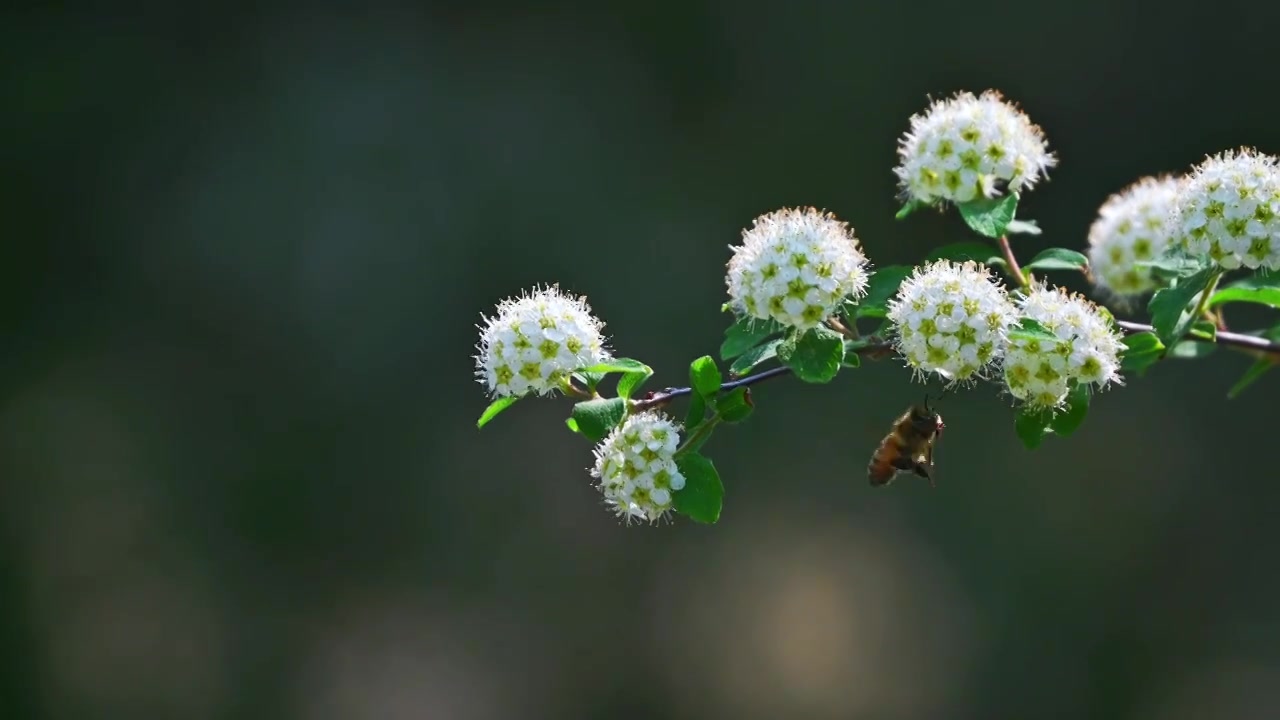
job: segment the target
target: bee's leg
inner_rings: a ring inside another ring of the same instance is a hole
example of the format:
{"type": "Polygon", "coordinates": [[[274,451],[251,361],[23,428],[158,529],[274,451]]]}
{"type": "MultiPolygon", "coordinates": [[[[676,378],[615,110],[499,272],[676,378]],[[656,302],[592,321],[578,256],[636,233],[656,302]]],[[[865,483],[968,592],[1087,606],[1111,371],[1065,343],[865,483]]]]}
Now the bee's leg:
{"type": "Polygon", "coordinates": [[[904,471],[915,471],[918,462],[905,455],[900,455],[891,460],[890,465],[897,470],[904,471]]]}
{"type": "Polygon", "coordinates": [[[914,473],[928,480],[931,487],[937,487],[931,472],[931,466],[921,463],[914,463],[912,468],[911,468],[914,473]]]}

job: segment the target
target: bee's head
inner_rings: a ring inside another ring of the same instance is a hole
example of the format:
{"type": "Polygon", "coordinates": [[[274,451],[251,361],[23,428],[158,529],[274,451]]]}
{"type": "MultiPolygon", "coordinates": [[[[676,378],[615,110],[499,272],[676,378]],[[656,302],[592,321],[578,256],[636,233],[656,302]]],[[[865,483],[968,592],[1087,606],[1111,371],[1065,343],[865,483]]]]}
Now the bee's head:
{"type": "MultiPolygon", "coordinates": [[[[941,433],[945,426],[941,416],[930,406],[929,397],[926,393],[923,405],[918,407],[912,419],[913,423],[920,432],[931,433],[941,433]]],[[[944,390],[943,395],[947,392],[944,390]]]]}

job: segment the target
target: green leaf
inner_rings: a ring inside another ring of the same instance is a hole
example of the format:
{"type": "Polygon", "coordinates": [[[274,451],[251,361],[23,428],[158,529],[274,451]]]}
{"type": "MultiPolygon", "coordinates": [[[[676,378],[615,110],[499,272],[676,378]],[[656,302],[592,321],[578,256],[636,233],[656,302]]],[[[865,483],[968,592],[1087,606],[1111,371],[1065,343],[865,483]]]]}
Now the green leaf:
{"type": "Polygon", "coordinates": [[[571,417],[565,419],[566,426],[573,432],[576,433],[581,433],[581,430],[578,425],[576,421],[571,417]]]}
{"type": "Polygon", "coordinates": [[[1035,408],[1025,405],[1020,408],[1015,418],[1015,431],[1026,448],[1033,450],[1041,445],[1046,435],[1053,433],[1067,438],[1080,427],[1087,415],[1090,400],[1088,386],[1076,385],[1069,391],[1065,406],[1056,410],[1045,408],[1035,408]]]}
{"type": "Polygon", "coordinates": [[[1083,422],[1088,413],[1090,398],[1088,386],[1078,384],[1069,391],[1066,408],[1058,411],[1052,418],[1049,425],[1051,431],[1059,436],[1068,437],[1076,431],[1083,422]]]}
{"type": "Polygon", "coordinates": [[[1087,269],[1089,265],[1088,258],[1079,252],[1062,248],[1049,248],[1036,255],[1030,262],[1023,265],[1023,269],[1083,271],[1087,269]]]}
{"type": "Polygon", "coordinates": [[[945,259],[960,262],[971,260],[989,265],[1004,265],[1005,263],[998,250],[985,243],[974,241],[969,241],[946,245],[931,252],[925,259],[926,263],[938,260],[945,259]]]}
{"type": "Polygon", "coordinates": [[[856,351],[850,352],[850,343],[846,343],[844,357],[842,361],[842,366],[852,368],[856,368],[860,367],[860,355],[858,355],[856,351]]]}
{"type": "Polygon", "coordinates": [[[1268,371],[1277,365],[1271,358],[1261,358],[1256,361],[1247,369],[1245,373],[1230,389],[1228,393],[1228,399],[1234,399],[1249,386],[1255,382],[1268,371]]]}
{"type": "Polygon", "coordinates": [[[1151,318],[1151,323],[1161,341],[1167,346],[1172,346],[1185,335],[1194,319],[1192,315],[1193,305],[1197,297],[1208,285],[1219,271],[1215,268],[1209,267],[1179,281],[1176,286],[1156,291],[1147,305],[1151,318]]]}
{"type": "Polygon", "coordinates": [[[1022,220],[1014,219],[1007,224],[1006,233],[1011,234],[1022,234],[1039,235],[1043,232],[1034,220],[1022,220]]]}
{"type": "Polygon", "coordinates": [[[908,201],[895,215],[895,220],[900,220],[904,219],[919,209],[926,206],[925,204],[913,199],[908,201]]]}
{"type": "Polygon", "coordinates": [[[714,360],[709,356],[703,356],[691,362],[689,370],[691,385],[695,392],[705,398],[710,398],[718,392],[722,379],[721,373],[714,360]]]}
{"type": "Polygon", "coordinates": [[[730,367],[730,373],[735,376],[743,376],[749,373],[751,369],[763,362],[776,357],[776,349],[782,342],[782,338],[776,338],[750,349],[736,358],[730,367]]]}
{"type": "Polygon", "coordinates": [[[573,374],[573,377],[577,379],[587,388],[588,392],[594,394],[599,384],[607,375],[607,373],[601,372],[594,372],[580,371],[573,374]]]}
{"type": "Polygon", "coordinates": [[[1009,339],[1029,342],[1033,341],[1057,343],[1062,339],[1046,328],[1039,322],[1032,318],[1020,318],[1019,325],[1010,329],[1008,335],[1009,339]]]}
{"type": "Polygon", "coordinates": [[[652,373],[652,370],[646,365],[640,361],[628,358],[617,358],[585,368],[582,372],[601,373],[607,374],[614,373],[639,372],[647,372],[652,373]]]}
{"type": "Polygon", "coordinates": [[[690,400],[689,405],[684,423],[685,428],[690,432],[697,428],[705,418],[706,414],[707,403],[703,396],[695,392],[690,394],[690,400]]]}
{"type": "Polygon", "coordinates": [[[626,414],[626,400],[620,397],[613,398],[599,398],[578,402],[573,408],[571,418],[576,424],[580,433],[597,443],[622,422],[626,414]]]}
{"type": "Polygon", "coordinates": [[[508,408],[521,398],[514,396],[505,396],[492,401],[483,412],[477,423],[477,429],[482,428],[500,413],[508,408]]]}
{"type": "Polygon", "coordinates": [[[673,506],[675,511],[699,523],[712,524],[717,522],[721,513],[724,494],[724,487],[712,461],[698,453],[689,453],[676,457],[676,464],[685,480],[685,486],[672,494],[673,506]]]}
{"type": "Polygon", "coordinates": [[[1218,291],[1208,300],[1208,306],[1212,307],[1223,303],[1234,302],[1246,302],[1264,305],[1274,308],[1280,308],[1280,288],[1274,287],[1241,287],[1238,283],[1218,291]]]}
{"type": "Polygon", "coordinates": [[[617,384],[617,392],[618,396],[628,400],[634,393],[651,375],[653,371],[649,370],[648,372],[629,372],[622,375],[617,384]]]}
{"type": "Polygon", "coordinates": [[[842,336],[824,326],[818,326],[801,334],[793,333],[784,339],[777,349],[777,354],[782,363],[791,368],[796,377],[805,382],[812,383],[826,383],[833,379],[839,371],[844,355],[844,342],[842,336]]]}
{"type": "Polygon", "coordinates": [[[877,269],[870,278],[866,295],[857,304],[855,313],[857,318],[868,317],[885,317],[888,301],[895,296],[902,282],[914,272],[914,268],[908,266],[894,265],[877,269]]]}
{"type": "Polygon", "coordinates": [[[1158,361],[1164,354],[1165,346],[1153,332],[1141,332],[1129,336],[1124,339],[1126,348],[1122,356],[1121,368],[1126,372],[1133,372],[1142,377],[1148,367],[1158,361]]]}
{"type": "Polygon", "coordinates": [[[1186,255],[1175,251],[1163,257],[1150,261],[1140,261],[1134,263],[1135,268],[1148,271],[1156,278],[1166,282],[1191,276],[1211,266],[1206,258],[1186,255]]]}
{"type": "Polygon", "coordinates": [[[762,342],[774,334],[781,332],[782,328],[775,320],[762,320],[745,316],[740,318],[725,331],[725,336],[720,349],[721,360],[728,361],[744,353],[762,342]]]}
{"type": "Polygon", "coordinates": [[[1213,343],[1187,339],[1179,342],[1169,349],[1166,357],[1181,359],[1197,359],[1208,355],[1215,351],[1217,346],[1213,343]]]}
{"type": "Polygon", "coordinates": [[[970,202],[957,204],[960,214],[970,228],[981,235],[997,239],[1006,235],[1008,224],[1014,220],[1019,197],[1017,193],[1010,193],[1002,197],[989,199],[981,198],[970,202]]]}
{"type": "Polygon", "coordinates": [[[1034,409],[1029,406],[1022,406],[1015,417],[1015,432],[1026,448],[1033,450],[1040,446],[1045,435],[1050,432],[1053,419],[1051,411],[1046,409],[1034,409]]]}
{"type": "Polygon", "coordinates": [[[753,407],[749,387],[739,387],[722,395],[715,400],[716,411],[723,421],[731,423],[737,423],[743,421],[751,414],[753,407]]]}

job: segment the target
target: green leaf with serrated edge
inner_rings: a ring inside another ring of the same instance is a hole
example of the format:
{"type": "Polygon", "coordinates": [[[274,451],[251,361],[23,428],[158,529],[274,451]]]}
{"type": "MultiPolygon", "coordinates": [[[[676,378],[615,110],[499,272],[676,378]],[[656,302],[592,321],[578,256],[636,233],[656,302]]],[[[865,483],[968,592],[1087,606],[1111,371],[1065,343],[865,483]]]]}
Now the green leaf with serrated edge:
{"type": "Polygon", "coordinates": [[[571,416],[582,434],[595,442],[602,440],[623,420],[626,414],[626,400],[620,397],[613,398],[600,398],[582,401],[574,405],[571,416]]]}
{"type": "Polygon", "coordinates": [[[805,382],[812,383],[828,383],[837,375],[844,356],[844,344],[842,336],[824,326],[818,326],[801,334],[791,333],[778,347],[777,352],[779,360],[793,371],[796,377],[805,382]]]}
{"type": "Polygon", "coordinates": [[[1083,422],[1088,412],[1090,400],[1090,394],[1087,386],[1078,384],[1069,391],[1066,408],[1058,411],[1050,420],[1049,427],[1052,432],[1063,437],[1068,437],[1076,431],[1083,422]]]}
{"type": "Polygon", "coordinates": [[[902,208],[897,211],[895,215],[895,220],[900,220],[904,219],[919,209],[926,206],[926,205],[915,200],[910,200],[904,204],[902,208]]]}
{"type": "Polygon", "coordinates": [[[1043,441],[1044,436],[1049,432],[1052,421],[1052,412],[1044,409],[1033,409],[1028,406],[1022,406],[1015,416],[1015,432],[1026,448],[1033,450],[1039,447],[1043,441]]]}
{"type": "Polygon", "coordinates": [[[1011,193],[999,198],[981,198],[965,203],[958,203],[957,207],[966,224],[977,233],[992,238],[999,238],[1007,234],[1007,225],[1014,220],[1019,197],[1017,193],[1011,193]]]}
{"type": "Polygon", "coordinates": [[[602,373],[606,374],[615,373],[638,372],[647,372],[652,373],[652,369],[640,361],[628,358],[613,359],[585,368],[582,372],[602,373]]]}
{"type": "Polygon", "coordinates": [[[896,265],[879,268],[870,278],[866,295],[858,302],[855,312],[856,317],[885,317],[887,304],[897,293],[902,282],[914,272],[914,268],[907,266],[896,265]]]}
{"type": "Polygon", "coordinates": [[[944,259],[959,262],[970,260],[989,265],[1004,265],[1005,263],[998,250],[985,243],[973,241],[967,241],[943,246],[931,252],[925,259],[925,263],[944,259]]]}
{"type": "Polygon", "coordinates": [[[1006,229],[1006,233],[1011,234],[1022,234],[1039,235],[1043,232],[1034,220],[1022,220],[1014,219],[1007,224],[1006,229]]]}
{"type": "Polygon", "coordinates": [[[1183,359],[1196,359],[1207,356],[1216,350],[1217,346],[1211,342],[1205,342],[1187,339],[1180,341],[1168,350],[1166,356],[1170,358],[1183,359]]]}
{"type": "Polygon", "coordinates": [[[500,413],[508,408],[521,398],[514,396],[506,396],[493,400],[486,408],[476,423],[477,429],[482,428],[500,413]]]}
{"type": "Polygon", "coordinates": [[[675,511],[699,523],[712,524],[718,521],[722,508],[724,493],[724,487],[712,461],[698,453],[687,453],[676,458],[677,466],[685,480],[685,486],[672,494],[673,506],[675,511]]]}
{"type": "Polygon", "coordinates": [[[1023,265],[1023,269],[1082,271],[1088,267],[1089,263],[1087,257],[1079,252],[1063,248],[1049,248],[1039,253],[1029,262],[1023,265]]]}
{"type": "Polygon", "coordinates": [[[629,372],[624,374],[618,379],[617,390],[618,396],[627,399],[631,398],[635,391],[651,376],[652,372],[629,372]]]}
{"type": "Polygon", "coordinates": [[[720,356],[722,360],[729,361],[756,346],[771,336],[778,333],[784,329],[774,320],[761,320],[745,316],[740,318],[725,331],[725,336],[720,349],[720,356]]]}
{"type": "Polygon", "coordinates": [[[1269,358],[1261,358],[1256,361],[1247,369],[1245,373],[1230,389],[1227,396],[1229,399],[1233,399],[1243,392],[1246,388],[1255,382],[1275,366],[1275,362],[1269,358]]]}
{"type": "Polygon", "coordinates": [[[1183,279],[1174,287],[1157,290],[1148,303],[1148,310],[1151,316],[1151,323],[1157,335],[1166,346],[1171,346],[1184,336],[1194,319],[1192,315],[1192,304],[1217,273],[1216,268],[1207,268],[1189,277],[1183,279]]]}
{"type": "Polygon", "coordinates": [[[729,423],[737,423],[746,419],[751,413],[753,409],[749,389],[745,387],[739,387],[716,398],[715,403],[716,411],[722,420],[729,423]]]}
{"type": "Polygon", "coordinates": [[[607,373],[601,372],[592,372],[581,371],[573,373],[573,377],[581,382],[587,388],[588,392],[594,394],[599,384],[607,375],[607,373]]]}
{"type": "Polygon", "coordinates": [[[1208,302],[1209,307],[1230,302],[1245,302],[1263,305],[1275,308],[1280,308],[1280,288],[1272,287],[1237,287],[1233,286],[1217,291],[1208,302]]]}
{"type": "Polygon", "coordinates": [[[755,367],[761,363],[776,357],[776,349],[782,342],[782,338],[775,338],[753,348],[736,358],[730,366],[730,374],[740,377],[747,374],[755,367]]]}
{"type": "Polygon", "coordinates": [[[1126,372],[1132,372],[1142,376],[1148,367],[1158,361],[1163,355],[1165,351],[1165,346],[1153,332],[1141,332],[1129,336],[1124,339],[1126,348],[1122,355],[1121,362],[1121,369],[1126,372]]]}
{"type": "Polygon", "coordinates": [[[711,356],[703,356],[691,362],[689,372],[691,385],[695,392],[705,398],[710,398],[716,394],[722,381],[722,375],[711,356]]]}
{"type": "Polygon", "coordinates": [[[1007,336],[1012,340],[1045,342],[1056,343],[1062,341],[1058,336],[1046,328],[1039,322],[1030,318],[1021,318],[1018,325],[1010,328],[1007,336]]]}

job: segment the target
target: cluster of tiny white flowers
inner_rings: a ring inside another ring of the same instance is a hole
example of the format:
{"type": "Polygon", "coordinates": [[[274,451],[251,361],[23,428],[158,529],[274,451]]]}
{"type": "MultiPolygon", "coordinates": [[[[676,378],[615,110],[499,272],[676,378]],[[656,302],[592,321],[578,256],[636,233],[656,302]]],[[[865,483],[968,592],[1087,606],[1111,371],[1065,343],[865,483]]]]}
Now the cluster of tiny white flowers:
{"type": "Polygon", "coordinates": [[[602,334],[603,323],[593,316],[584,298],[567,296],[554,285],[517,298],[509,298],[501,302],[494,317],[484,319],[476,357],[478,381],[486,386],[493,397],[519,397],[532,393],[547,394],[559,388],[571,373],[610,359],[602,334]]]}
{"type": "Polygon", "coordinates": [[[1004,363],[1005,383],[1013,396],[1034,407],[1053,408],[1061,406],[1069,393],[1072,381],[1104,388],[1111,382],[1121,382],[1119,371],[1119,355],[1123,348],[1122,338],[1095,304],[1078,295],[1073,295],[1060,288],[1049,289],[1037,283],[1018,303],[1022,316],[1035,320],[1059,338],[1058,342],[1011,337],[1005,352],[1004,363]]]}
{"type": "Polygon", "coordinates": [[[1209,158],[1193,169],[1177,198],[1175,210],[1175,231],[1178,241],[1193,255],[1207,255],[1227,270],[1243,267],[1254,269],[1264,266],[1272,270],[1280,269],[1280,174],[1275,157],[1246,148],[1236,151],[1228,151],[1209,158]]]}
{"type": "Polygon", "coordinates": [[[596,478],[607,505],[629,522],[633,519],[655,522],[672,509],[672,493],[684,488],[685,480],[673,457],[678,447],[680,426],[659,412],[647,411],[629,417],[609,434],[594,450],[596,462],[590,473],[596,478]]]}
{"type": "Polygon", "coordinates": [[[772,319],[785,326],[806,329],[817,326],[834,313],[847,298],[858,298],[865,294],[868,281],[867,261],[851,229],[832,215],[810,208],[781,210],[757,217],[751,228],[743,231],[742,245],[730,247],[734,254],[728,264],[727,282],[731,308],[739,314],[764,320],[772,319]]]}
{"type": "Polygon", "coordinates": [[[1170,244],[1173,227],[1172,213],[1183,180],[1173,177],[1145,177],[1110,197],[1101,207],[1088,235],[1090,264],[1094,272],[1096,286],[1122,300],[1142,294],[1158,286],[1149,268],[1138,267],[1136,263],[1158,259],[1170,244]]]}
{"type": "Polygon", "coordinates": [[[995,195],[998,181],[1006,182],[1010,191],[1029,189],[1056,163],[1056,158],[1049,152],[1041,130],[1019,109],[1003,99],[998,92],[989,90],[977,97],[967,91],[950,98],[934,102],[926,112],[912,116],[909,130],[899,141],[900,165],[894,169],[904,193],[910,199],[929,204],[944,201],[961,203],[995,195]]]}
{"type": "Polygon", "coordinates": [[[1017,313],[1004,288],[994,280],[988,268],[972,261],[961,264],[940,260],[915,270],[912,276],[903,281],[896,296],[889,302],[887,316],[895,327],[895,347],[919,377],[932,371],[949,381],[959,382],[979,378],[985,369],[1000,358],[1007,329],[1016,322],[1017,313]]]}

